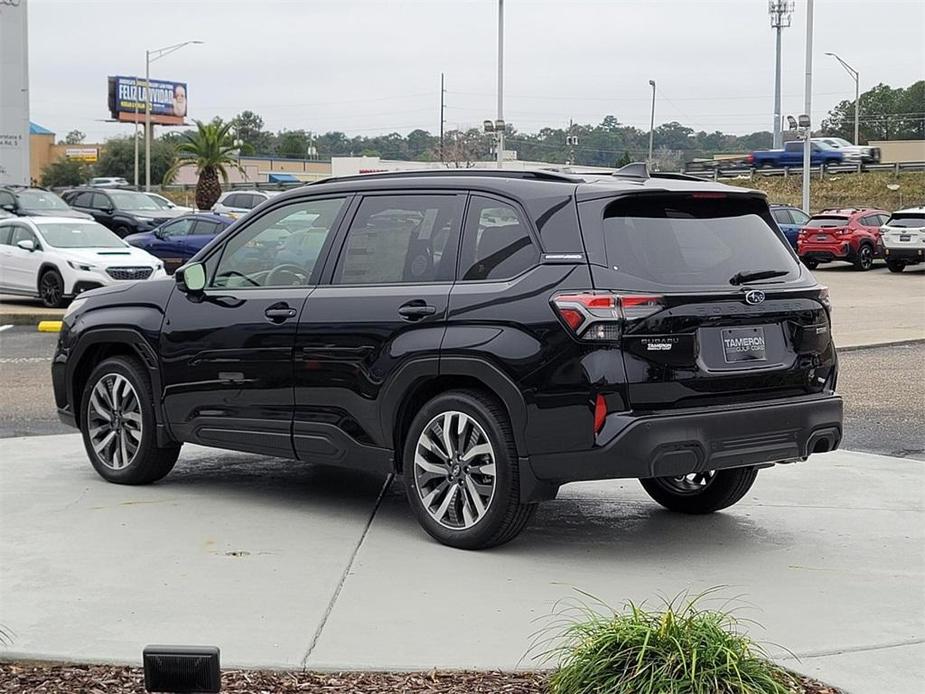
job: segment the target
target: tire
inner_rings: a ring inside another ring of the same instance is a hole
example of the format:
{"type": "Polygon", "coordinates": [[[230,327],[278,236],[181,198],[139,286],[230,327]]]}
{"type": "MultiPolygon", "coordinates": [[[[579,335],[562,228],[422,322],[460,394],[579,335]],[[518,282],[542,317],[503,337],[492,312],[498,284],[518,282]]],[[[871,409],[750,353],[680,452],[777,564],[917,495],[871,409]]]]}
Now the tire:
{"type": "Polygon", "coordinates": [[[179,455],[180,446],[159,447],[156,442],[156,421],[154,412],[152,391],[148,374],[142,364],[134,358],[119,356],[104,360],[94,368],[81,395],[80,414],[81,430],[86,451],[94,468],[101,477],[112,483],[132,485],[148,484],[161,479],[171,471],[179,455]],[[118,387],[120,396],[113,407],[112,385],[118,387]],[[105,420],[107,414],[117,425],[116,431],[105,420]],[[110,443],[103,444],[108,436],[110,443]]]}
{"type": "Polygon", "coordinates": [[[457,548],[474,550],[498,546],[511,540],[521,532],[535,512],[536,505],[520,502],[518,460],[508,415],[498,402],[481,391],[461,390],[444,393],[430,400],[414,417],[403,445],[403,473],[408,500],[417,519],[427,533],[443,544],[457,548]],[[449,449],[442,436],[443,424],[448,422],[450,431],[462,429],[462,437],[451,437],[449,449]],[[477,446],[484,451],[469,459],[482,464],[469,466],[460,458],[477,446]],[[493,460],[494,474],[487,474],[493,460]],[[419,460],[430,467],[425,470],[419,460]]]}
{"type": "Polygon", "coordinates": [[[123,225],[117,225],[113,230],[115,234],[121,238],[124,238],[134,232],[127,226],[123,225]]]}
{"type": "Polygon", "coordinates": [[[893,261],[887,260],[887,266],[890,272],[896,273],[900,273],[904,271],[906,264],[900,261],[893,261]]]}
{"type": "Polygon", "coordinates": [[[673,477],[641,479],[641,484],[650,497],[668,510],[689,514],[706,514],[724,509],[736,503],[749,491],[757,476],[757,469],[753,467],[741,467],[707,473],[693,474],[678,478],[673,477]],[[713,474],[711,478],[704,484],[698,482],[698,477],[705,477],[713,474]]]}
{"type": "Polygon", "coordinates": [[[802,263],[803,261],[804,266],[811,270],[815,270],[819,265],[819,261],[813,258],[802,258],[802,263]]]}
{"type": "Polygon", "coordinates": [[[868,244],[864,244],[859,247],[857,258],[854,263],[855,268],[859,271],[867,271],[872,268],[874,259],[874,252],[872,247],[868,244]]]}
{"type": "Polygon", "coordinates": [[[42,301],[43,305],[49,308],[59,308],[65,303],[64,294],[64,282],[59,272],[54,269],[47,269],[41,275],[39,279],[38,286],[39,295],[42,301]]]}

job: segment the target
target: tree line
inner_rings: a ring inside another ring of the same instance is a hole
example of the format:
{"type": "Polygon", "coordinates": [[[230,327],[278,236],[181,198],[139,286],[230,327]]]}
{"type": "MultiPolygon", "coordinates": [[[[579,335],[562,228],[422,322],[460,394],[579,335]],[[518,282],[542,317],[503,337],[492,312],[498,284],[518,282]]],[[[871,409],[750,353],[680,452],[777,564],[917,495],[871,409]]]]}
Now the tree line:
{"type": "MultiPolygon", "coordinates": [[[[245,109],[226,124],[215,118],[212,122],[227,126],[227,137],[240,155],[325,160],[339,156],[378,156],[384,159],[419,161],[445,161],[450,166],[467,166],[476,161],[493,159],[494,137],[476,128],[446,131],[442,143],[439,135],[419,128],[404,135],[397,132],[368,136],[352,136],[340,131],[317,133],[302,129],[269,132],[261,115],[245,109]]],[[[649,131],[621,123],[616,115],[607,115],[599,124],[575,124],[570,127],[545,127],[534,133],[525,133],[507,125],[505,148],[515,151],[518,159],[592,166],[617,166],[647,158],[649,131]],[[568,136],[577,137],[577,145],[566,144],[568,136]]],[[[925,79],[901,89],[880,84],[861,94],[860,141],[887,139],[925,139],[925,79]]],[[[759,131],[744,135],[699,131],[674,121],[655,127],[653,159],[661,170],[679,169],[685,161],[721,153],[740,153],[771,147],[771,131],[759,131]]],[[[42,184],[52,186],[77,185],[91,176],[122,176],[131,182],[134,169],[134,145],[131,137],[109,139],[102,149],[98,163],[91,167],[68,159],[52,163],[43,173],[42,184]]],[[[152,180],[160,182],[176,163],[178,148],[190,135],[170,132],[154,140],[152,151],[152,180]]],[[[854,138],[854,100],[845,100],[831,110],[815,134],[854,138]]],[[[71,131],[67,141],[79,140],[82,133],[71,131]]],[[[784,131],[785,139],[796,139],[797,133],[784,131]]],[[[143,151],[139,169],[144,170],[143,151]]]]}

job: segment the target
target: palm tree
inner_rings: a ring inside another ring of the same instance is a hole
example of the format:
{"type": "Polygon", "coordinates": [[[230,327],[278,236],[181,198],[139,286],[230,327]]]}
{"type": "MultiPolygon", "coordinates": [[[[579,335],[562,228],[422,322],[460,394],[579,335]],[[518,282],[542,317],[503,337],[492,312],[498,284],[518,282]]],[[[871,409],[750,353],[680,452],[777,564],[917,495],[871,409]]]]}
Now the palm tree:
{"type": "Polygon", "coordinates": [[[228,182],[228,165],[241,171],[241,167],[236,162],[234,142],[232,132],[233,122],[223,123],[219,118],[209,123],[195,120],[197,131],[184,133],[183,140],[176,148],[177,158],[164,177],[164,183],[171,182],[180,167],[191,164],[195,165],[199,177],[197,184],[195,198],[198,209],[207,210],[213,206],[221,194],[219,174],[224,182],[228,182]]]}

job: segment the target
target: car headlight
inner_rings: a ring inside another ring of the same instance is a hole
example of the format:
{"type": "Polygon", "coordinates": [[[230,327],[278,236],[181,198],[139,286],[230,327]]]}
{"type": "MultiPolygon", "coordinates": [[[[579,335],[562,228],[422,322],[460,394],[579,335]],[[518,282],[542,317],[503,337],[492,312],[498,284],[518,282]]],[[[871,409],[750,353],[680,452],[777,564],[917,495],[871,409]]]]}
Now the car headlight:
{"type": "Polygon", "coordinates": [[[64,314],[63,318],[67,319],[70,315],[78,310],[86,303],[87,299],[83,298],[77,298],[72,300],[70,304],[64,314]]]}
{"type": "Polygon", "coordinates": [[[97,269],[95,265],[68,260],[68,265],[73,269],[79,271],[93,271],[97,269]]]}

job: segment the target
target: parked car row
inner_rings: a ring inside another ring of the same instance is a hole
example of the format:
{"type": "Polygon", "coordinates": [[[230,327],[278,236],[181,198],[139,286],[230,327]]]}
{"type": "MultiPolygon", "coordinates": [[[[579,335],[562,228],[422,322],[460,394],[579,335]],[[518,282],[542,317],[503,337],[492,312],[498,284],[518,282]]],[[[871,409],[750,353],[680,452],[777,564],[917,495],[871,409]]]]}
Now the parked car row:
{"type": "Polygon", "coordinates": [[[883,258],[891,272],[901,272],[907,267],[925,261],[925,207],[916,207],[892,212],[871,208],[826,209],[812,216],[793,206],[772,204],[771,214],[787,240],[807,267],[814,269],[821,263],[840,261],[852,263],[857,269],[864,271],[871,269],[875,259],[883,258]]]}

